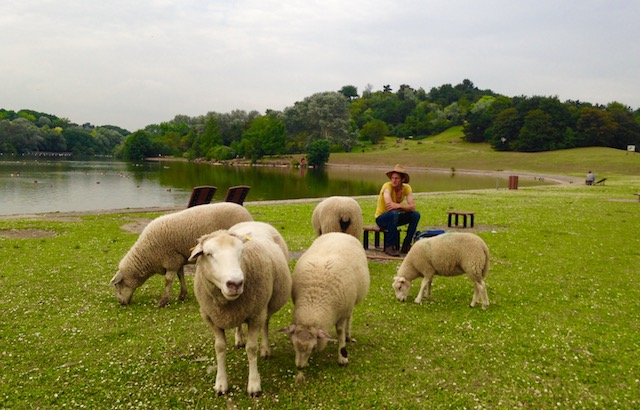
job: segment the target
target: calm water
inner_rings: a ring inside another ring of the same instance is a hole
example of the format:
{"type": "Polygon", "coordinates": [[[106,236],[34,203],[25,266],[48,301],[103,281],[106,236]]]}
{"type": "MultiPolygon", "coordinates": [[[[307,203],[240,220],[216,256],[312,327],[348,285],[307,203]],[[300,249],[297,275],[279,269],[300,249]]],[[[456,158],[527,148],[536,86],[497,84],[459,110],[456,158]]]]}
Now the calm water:
{"type": "MultiPolygon", "coordinates": [[[[228,167],[182,162],[147,162],[140,164],[133,164],[107,159],[82,161],[66,159],[52,159],[0,156],[0,215],[29,213],[83,211],[146,207],[163,207],[186,206],[193,186],[214,184],[218,189],[213,202],[223,200],[228,187],[235,185],[251,185],[247,201],[324,197],[334,195],[356,196],[377,194],[381,185],[386,179],[383,169],[369,170],[342,168],[331,168],[324,170],[305,170],[275,167],[228,167]]],[[[413,171],[411,175],[411,185],[415,192],[428,192],[507,187],[508,179],[457,174],[420,172],[413,171]]],[[[519,186],[540,185],[540,181],[527,181],[520,178],[519,186]]]]}

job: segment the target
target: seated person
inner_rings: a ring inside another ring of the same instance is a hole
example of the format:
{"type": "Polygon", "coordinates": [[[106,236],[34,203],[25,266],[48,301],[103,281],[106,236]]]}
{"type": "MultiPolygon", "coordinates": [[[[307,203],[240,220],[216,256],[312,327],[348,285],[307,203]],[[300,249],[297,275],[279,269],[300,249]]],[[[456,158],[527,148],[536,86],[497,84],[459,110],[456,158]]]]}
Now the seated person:
{"type": "Polygon", "coordinates": [[[595,183],[596,177],[594,173],[591,172],[593,171],[589,171],[587,174],[586,179],[586,185],[592,185],[595,183]]]}
{"type": "Polygon", "coordinates": [[[408,253],[411,247],[411,243],[417,227],[421,215],[416,210],[416,206],[412,194],[412,190],[409,184],[410,178],[404,167],[397,165],[392,170],[386,173],[387,177],[391,180],[383,184],[379,195],[375,217],[376,217],[376,223],[379,227],[388,230],[384,237],[384,249],[385,253],[391,256],[399,256],[401,251],[396,248],[399,239],[398,226],[409,224],[401,249],[402,253],[408,253]],[[406,203],[402,202],[406,199],[406,203]]]}

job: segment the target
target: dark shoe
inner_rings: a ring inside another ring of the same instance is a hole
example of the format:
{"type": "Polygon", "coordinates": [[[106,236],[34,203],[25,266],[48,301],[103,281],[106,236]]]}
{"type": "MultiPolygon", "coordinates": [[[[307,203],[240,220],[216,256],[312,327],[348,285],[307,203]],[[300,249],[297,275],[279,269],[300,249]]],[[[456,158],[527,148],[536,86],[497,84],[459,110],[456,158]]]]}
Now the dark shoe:
{"type": "Polygon", "coordinates": [[[390,256],[400,256],[400,252],[396,249],[396,247],[392,245],[385,248],[385,253],[390,256]]]}
{"type": "Polygon", "coordinates": [[[407,254],[411,249],[411,245],[403,245],[401,249],[401,252],[407,254]]]}

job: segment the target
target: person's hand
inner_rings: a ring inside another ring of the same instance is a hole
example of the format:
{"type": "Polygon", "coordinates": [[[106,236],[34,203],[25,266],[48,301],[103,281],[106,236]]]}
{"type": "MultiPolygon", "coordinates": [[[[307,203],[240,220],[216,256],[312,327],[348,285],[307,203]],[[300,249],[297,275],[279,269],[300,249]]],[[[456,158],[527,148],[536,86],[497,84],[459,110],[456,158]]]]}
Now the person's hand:
{"type": "Polygon", "coordinates": [[[394,202],[387,202],[386,204],[385,202],[386,210],[389,211],[401,208],[400,207],[400,204],[398,204],[394,202]]]}

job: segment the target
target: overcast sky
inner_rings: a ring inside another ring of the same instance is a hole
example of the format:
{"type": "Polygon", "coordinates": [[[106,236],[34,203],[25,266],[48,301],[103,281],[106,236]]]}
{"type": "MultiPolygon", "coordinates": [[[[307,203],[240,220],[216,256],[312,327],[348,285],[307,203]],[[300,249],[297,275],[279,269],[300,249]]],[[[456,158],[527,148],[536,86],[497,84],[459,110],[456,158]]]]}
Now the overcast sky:
{"type": "Polygon", "coordinates": [[[640,109],[640,1],[630,0],[406,0],[402,1],[382,0],[111,0],[107,1],[73,0],[0,0],[0,108],[12,110],[30,109],[62,117],[79,124],[116,125],[134,131],[147,125],[171,120],[178,114],[197,116],[210,112],[281,110],[317,92],[336,91],[345,85],[356,85],[360,94],[369,83],[375,92],[388,84],[395,92],[402,83],[427,90],[448,83],[454,85],[468,78],[478,87],[512,97],[541,95],[604,104],[615,101],[640,109]]]}

